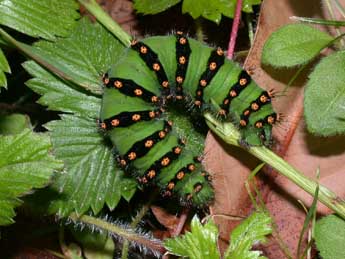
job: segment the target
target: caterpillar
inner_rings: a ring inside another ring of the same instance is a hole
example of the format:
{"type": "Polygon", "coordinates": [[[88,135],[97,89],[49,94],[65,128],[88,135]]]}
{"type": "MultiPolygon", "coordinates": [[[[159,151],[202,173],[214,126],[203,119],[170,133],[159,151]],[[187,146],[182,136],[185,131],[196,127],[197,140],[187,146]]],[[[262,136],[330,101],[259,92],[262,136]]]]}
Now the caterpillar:
{"type": "Polygon", "coordinates": [[[204,112],[211,111],[221,119],[231,121],[241,130],[242,142],[248,145],[266,145],[270,144],[272,126],[279,118],[271,106],[272,93],[262,89],[252,80],[249,74],[238,65],[224,57],[224,52],[219,48],[215,49],[188,37],[180,31],[175,35],[150,37],[140,41],[133,40],[131,45],[103,78],[104,88],[100,118],[100,127],[107,132],[115,148],[119,166],[137,178],[138,182],[144,186],[154,185],[158,186],[163,197],[178,197],[183,205],[190,204],[197,207],[202,207],[213,199],[214,193],[211,183],[210,175],[205,171],[201,163],[199,150],[195,150],[195,141],[186,141],[178,132],[181,116],[199,122],[203,120],[202,116],[204,112]],[[175,122],[170,118],[180,118],[175,122]],[[178,113],[177,117],[173,114],[178,113]]]}

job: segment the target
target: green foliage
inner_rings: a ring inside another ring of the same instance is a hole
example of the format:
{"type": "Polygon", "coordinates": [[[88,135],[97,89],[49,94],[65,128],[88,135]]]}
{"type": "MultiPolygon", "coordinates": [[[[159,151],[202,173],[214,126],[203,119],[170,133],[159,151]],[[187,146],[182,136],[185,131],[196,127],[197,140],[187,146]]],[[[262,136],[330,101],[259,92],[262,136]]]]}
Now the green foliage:
{"type": "Polygon", "coordinates": [[[66,74],[71,81],[75,82],[84,89],[76,89],[80,92],[88,91],[90,96],[91,92],[98,94],[102,93],[101,84],[101,75],[107,71],[116,58],[123,52],[124,48],[105,28],[98,24],[94,25],[86,18],[80,21],[72,32],[69,37],[61,39],[53,43],[46,41],[41,41],[37,43],[31,51],[36,55],[53,65],[60,71],[66,74]]]}
{"type": "Polygon", "coordinates": [[[75,20],[79,18],[78,5],[75,0],[46,0],[42,1],[32,0],[0,0],[0,24],[11,28],[31,36],[43,38],[49,40],[56,40],[58,36],[67,36],[75,24],[75,20]]]}
{"type": "MultiPolygon", "coordinates": [[[[217,247],[218,231],[217,227],[211,219],[203,227],[196,216],[192,219],[191,227],[191,231],[182,236],[165,240],[164,245],[168,251],[173,254],[194,259],[204,258],[215,259],[221,258],[217,247]]],[[[259,251],[250,251],[251,247],[258,242],[265,242],[265,236],[272,232],[271,223],[271,219],[265,212],[255,212],[234,229],[231,235],[231,243],[224,255],[224,258],[229,259],[264,259],[267,257],[260,256],[261,252],[259,251]]]]}
{"type": "Polygon", "coordinates": [[[0,115],[0,135],[18,134],[18,133],[22,132],[25,128],[29,128],[30,127],[30,123],[29,119],[26,115],[18,114],[12,114],[10,115],[0,115]]]}
{"type": "Polygon", "coordinates": [[[259,242],[262,243],[266,241],[265,236],[271,234],[272,230],[271,224],[272,220],[266,213],[262,212],[255,212],[246,219],[232,231],[230,239],[231,241],[230,245],[226,251],[224,255],[224,259],[263,259],[267,257],[260,256],[261,252],[259,251],[252,251],[250,250],[253,245],[259,242]]]}
{"type": "Polygon", "coordinates": [[[26,85],[41,96],[37,103],[47,106],[51,110],[69,112],[84,116],[96,118],[98,116],[101,100],[88,92],[84,92],[79,88],[61,80],[43,68],[33,61],[26,61],[23,65],[27,72],[34,77],[25,83],[26,85]]]}
{"type": "Polygon", "coordinates": [[[75,239],[81,244],[83,252],[86,258],[91,259],[95,258],[100,259],[112,259],[114,254],[115,246],[113,239],[107,233],[101,232],[103,233],[92,232],[87,229],[85,229],[82,231],[75,230],[74,228],[71,228],[71,231],[75,239]]]}
{"type": "Polygon", "coordinates": [[[182,1],[180,0],[163,0],[159,1],[151,0],[134,0],[134,7],[137,11],[137,12],[145,14],[145,15],[150,14],[156,14],[162,12],[171,7],[175,5],[180,2],[182,1]]]}
{"type": "Polygon", "coordinates": [[[325,217],[318,221],[315,226],[315,236],[316,246],[319,251],[323,259],[341,259],[345,258],[345,252],[344,248],[345,240],[345,221],[342,219],[334,215],[329,216],[325,217]]]}
{"type": "MultiPolygon", "coordinates": [[[[344,51],[338,51],[324,58],[316,65],[314,70],[309,76],[309,80],[306,87],[304,97],[304,112],[308,131],[316,135],[326,136],[330,136],[338,134],[343,134],[345,130],[344,102],[345,98],[344,86],[345,78],[344,74],[345,68],[345,62],[343,61],[345,56],[344,51]]],[[[306,25],[302,24],[292,24],[283,27],[273,33],[266,42],[263,50],[262,59],[262,63],[278,67],[292,67],[298,65],[305,65],[311,62],[322,50],[341,38],[339,37],[335,39],[328,34],[306,25]]],[[[323,23],[320,19],[316,23],[323,23]]],[[[327,20],[324,24],[328,24],[327,20]]]]}
{"type": "Polygon", "coordinates": [[[0,48],[0,90],[1,88],[2,87],[7,88],[7,80],[5,74],[5,72],[10,74],[11,70],[9,66],[8,62],[2,50],[0,48]]]}
{"type": "Polygon", "coordinates": [[[305,107],[304,111],[308,130],[312,133],[324,136],[337,135],[335,134],[345,133],[345,108],[344,104],[345,100],[345,51],[339,51],[322,59],[310,75],[305,91],[304,105],[305,107]]]}
{"type": "Polygon", "coordinates": [[[121,196],[128,200],[132,197],[136,189],[136,180],[124,178],[123,172],[114,166],[116,163],[110,148],[106,144],[103,137],[99,132],[97,128],[96,120],[74,115],[63,115],[61,121],[54,121],[47,124],[47,128],[51,131],[51,137],[56,157],[65,162],[65,171],[57,175],[52,186],[49,187],[51,193],[59,193],[55,200],[52,200],[49,206],[49,212],[58,212],[61,216],[65,216],[74,210],[79,214],[84,214],[90,207],[96,215],[103,207],[105,202],[110,209],[114,209],[120,200],[121,196]]]}
{"type": "Polygon", "coordinates": [[[291,67],[304,64],[309,62],[317,56],[323,48],[327,47],[331,43],[333,39],[331,36],[312,27],[302,24],[291,24],[282,27],[273,33],[264,45],[262,56],[262,63],[276,67],[291,67]]]}
{"type": "MultiPolygon", "coordinates": [[[[305,237],[305,234],[309,228],[310,225],[312,225],[312,229],[315,224],[317,211],[317,206],[319,191],[319,186],[317,186],[316,190],[314,195],[312,204],[309,209],[305,219],[304,222],[302,230],[300,234],[300,235],[297,248],[297,258],[303,258],[303,254],[301,250],[301,246],[305,237]]],[[[305,250],[304,253],[306,253],[312,241],[310,241],[312,240],[308,241],[308,245],[305,250]]],[[[319,179],[319,168],[317,171],[317,176],[319,179]]]]}
{"type": "MultiPolygon", "coordinates": [[[[219,24],[223,15],[231,18],[233,17],[236,5],[236,0],[227,1],[225,0],[183,0],[182,7],[182,13],[188,13],[195,19],[203,17],[216,23],[219,24]]],[[[147,14],[156,14],[163,11],[182,1],[180,0],[165,0],[161,1],[147,0],[135,0],[134,4],[134,8],[140,13],[147,14]]],[[[252,6],[256,5],[261,3],[261,0],[244,0],[242,10],[246,12],[252,12],[252,6]]]]}
{"type": "Polygon", "coordinates": [[[49,138],[46,134],[40,134],[34,133],[28,129],[24,129],[20,134],[5,136],[0,136],[0,221],[0,225],[7,225],[14,222],[12,218],[15,216],[14,207],[19,205],[22,202],[17,198],[31,192],[33,188],[41,188],[47,185],[54,170],[61,169],[62,163],[58,161],[50,154],[51,146],[49,138]]]}
{"type": "Polygon", "coordinates": [[[191,259],[198,259],[200,258],[217,259],[221,257],[217,248],[218,229],[214,222],[210,219],[205,225],[201,225],[201,224],[197,216],[194,216],[191,223],[191,232],[188,232],[182,236],[171,239],[165,239],[164,244],[165,248],[173,254],[181,256],[188,257],[191,259]]]}
{"type": "Polygon", "coordinates": [[[110,209],[114,209],[122,196],[128,201],[135,192],[136,184],[134,180],[123,177],[123,172],[116,168],[111,149],[106,143],[97,128],[97,119],[99,114],[101,98],[91,92],[101,92],[100,72],[106,72],[116,56],[123,52],[123,46],[115,39],[100,24],[93,25],[86,19],[82,19],[70,36],[52,43],[43,40],[35,45],[34,53],[39,55],[65,73],[69,77],[80,83],[76,85],[58,78],[32,61],[25,62],[24,67],[34,78],[29,80],[26,85],[43,96],[38,101],[50,109],[65,112],[71,112],[75,115],[64,115],[60,121],[51,122],[47,126],[51,131],[51,137],[55,153],[65,164],[65,172],[57,175],[53,185],[41,195],[53,200],[47,206],[50,213],[58,212],[62,217],[74,210],[80,215],[91,208],[96,215],[106,203],[110,209]]]}
{"type": "MultiPolygon", "coordinates": [[[[58,40],[58,36],[67,36],[74,27],[75,27],[76,21],[80,16],[78,12],[78,4],[73,0],[46,0],[42,1],[32,0],[0,0],[0,24],[6,26],[30,36],[38,38],[43,38],[52,41],[58,40]]],[[[5,72],[10,73],[11,71],[3,51],[0,48],[0,87],[4,87],[7,88],[7,82],[5,72]]]]}

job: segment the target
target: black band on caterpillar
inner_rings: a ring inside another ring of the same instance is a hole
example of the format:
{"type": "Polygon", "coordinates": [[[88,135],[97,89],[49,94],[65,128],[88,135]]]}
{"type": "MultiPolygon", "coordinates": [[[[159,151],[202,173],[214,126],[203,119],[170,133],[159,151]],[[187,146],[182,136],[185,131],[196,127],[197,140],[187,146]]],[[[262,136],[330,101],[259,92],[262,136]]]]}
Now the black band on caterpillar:
{"type": "Polygon", "coordinates": [[[238,77],[238,81],[233,85],[228,93],[228,94],[224,99],[221,105],[220,104],[221,110],[219,113],[220,115],[224,115],[228,114],[230,107],[231,101],[241,94],[240,93],[245,89],[245,87],[249,85],[251,81],[251,78],[247,72],[248,71],[243,70],[239,75],[238,77]]]}
{"type": "Polygon", "coordinates": [[[143,139],[133,144],[133,146],[129,149],[125,155],[121,157],[121,160],[124,160],[124,162],[121,162],[127,165],[130,161],[134,161],[135,159],[140,158],[146,155],[153,147],[156,144],[165,138],[167,134],[171,131],[171,124],[167,121],[165,121],[162,129],[157,131],[143,139]]]}
{"type": "Polygon", "coordinates": [[[172,148],[172,150],[167,153],[155,162],[154,163],[145,173],[143,177],[138,177],[138,181],[143,184],[146,184],[150,182],[160,173],[161,169],[170,165],[173,160],[176,160],[181,153],[182,151],[182,147],[180,146],[176,146],[172,148]]]}
{"type": "Polygon", "coordinates": [[[157,110],[143,111],[127,112],[123,112],[121,113],[104,120],[100,123],[102,129],[106,129],[108,130],[113,128],[122,127],[127,127],[141,121],[149,121],[154,119],[160,116],[161,112],[160,110],[156,109],[157,110]]]}
{"type": "Polygon", "coordinates": [[[201,76],[199,80],[199,83],[197,88],[196,93],[194,104],[199,108],[200,108],[203,102],[203,92],[214,76],[215,76],[219,69],[224,63],[224,52],[219,48],[217,49],[212,51],[207,63],[207,67],[206,69],[201,76]]]}
{"type": "Polygon", "coordinates": [[[162,196],[164,197],[168,197],[172,196],[174,189],[174,188],[179,181],[183,180],[184,177],[189,174],[195,170],[195,166],[194,164],[190,164],[178,170],[173,179],[171,179],[165,187],[161,191],[162,196]]]}
{"type": "Polygon", "coordinates": [[[181,32],[177,32],[176,37],[177,38],[176,43],[176,57],[177,67],[175,75],[176,85],[176,90],[175,94],[177,100],[181,100],[183,97],[183,84],[186,74],[189,62],[189,58],[191,51],[187,37],[181,32]]]}
{"type": "MultiPolygon", "coordinates": [[[[138,51],[140,56],[144,61],[150,70],[154,71],[161,86],[166,90],[169,88],[169,84],[167,76],[161,63],[159,60],[158,55],[149,47],[143,43],[138,41],[134,40],[131,44],[132,49],[138,51]]],[[[167,92],[169,91],[164,91],[167,92]]]]}
{"type": "Polygon", "coordinates": [[[104,82],[106,87],[109,88],[114,88],[118,90],[122,93],[128,96],[141,98],[143,100],[147,102],[154,103],[158,103],[159,101],[159,97],[137,84],[132,80],[125,79],[119,78],[112,78],[104,77],[103,82],[104,82]]]}
{"type": "MultiPolygon", "coordinates": [[[[249,107],[245,109],[241,115],[240,126],[244,127],[248,124],[249,118],[250,115],[254,112],[255,112],[259,111],[261,107],[270,103],[271,102],[271,98],[270,94],[266,91],[263,91],[259,97],[256,100],[252,101],[249,107]]],[[[254,127],[260,128],[260,123],[258,120],[254,125],[256,126],[254,127]]]]}

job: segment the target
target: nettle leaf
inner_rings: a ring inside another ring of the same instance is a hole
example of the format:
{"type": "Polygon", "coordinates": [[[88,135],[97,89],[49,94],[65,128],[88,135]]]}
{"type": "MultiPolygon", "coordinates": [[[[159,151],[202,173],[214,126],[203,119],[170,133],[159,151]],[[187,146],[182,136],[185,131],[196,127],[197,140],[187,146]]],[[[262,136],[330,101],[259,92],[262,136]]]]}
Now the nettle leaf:
{"type": "Polygon", "coordinates": [[[345,51],[337,52],[322,59],[309,76],[309,80],[305,89],[304,106],[304,111],[307,127],[310,132],[318,135],[327,136],[334,135],[345,132],[345,51]]]}
{"type": "Polygon", "coordinates": [[[33,133],[30,129],[25,129],[19,134],[4,136],[0,136],[0,221],[0,225],[7,225],[14,222],[12,218],[15,216],[14,207],[18,206],[21,202],[18,197],[22,196],[31,192],[33,188],[41,188],[47,185],[54,170],[62,169],[62,162],[57,160],[50,154],[51,144],[49,138],[46,134],[41,134],[33,133]]]}
{"type": "Polygon", "coordinates": [[[182,1],[180,0],[162,0],[158,1],[154,0],[134,0],[134,9],[136,9],[138,13],[149,14],[156,14],[164,11],[182,1]]]}
{"type": "Polygon", "coordinates": [[[74,210],[80,215],[91,208],[96,215],[106,203],[110,209],[115,208],[121,197],[129,201],[136,189],[136,182],[132,179],[125,178],[122,171],[115,167],[115,162],[111,150],[98,130],[97,119],[99,115],[101,100],[100,96],[90,92],[102,93],[101,74],[107,71],[125,48],[101,25],[93,24],[86,18],[81,20],[68,38],[60,39],[54,43],[42,41],[35,45],[35,54],[42,57],[57,68],[62,71],[75,82],[79,82],[78,85],[62,80],[32,61],[25,62],[24,67],[34,78],[28,81],[27,85],[36,92],[43,96],[38,101],[50,109],[65,112],[74,113],[74,115],[63,115],[62,120],[50,122],[46,127],[50,130],[55,155],[65,162],[65,172],[56,175],[54,183],[49,189],[41,192],[39,199],[43,199],[41,205],[51,213],[59,212],[60,216],[65,216],[74,210]]]}
{"type": "Polygon", "coordinates": [[[96,118],[98,116],[101,103],[101,99],[87,92],[83,91],[76,86],[73,86],[61,80],[54,75],[43,68],[33,61],[26,61],[23,65],[27,72],[35,77],[26,82],[26,85],[34,91],[42,96],[37,102],[46,106],[51,110],[70,112],[80,115],[96,118]]]}
{"type": "Polygon", "coordinates": [[[326,47],[330,44],[333,39],[330,35],[307,25],[301,24],[291,24],[282,27],[271,34],[271,35],[264,45],[262,56],[262,63],[276,67],[291,67],[304,64],[311,61],[313,59],[326,47]]]}
{"type": "Polygon", "coordinates": [[[53,41],[57,39],[57,36],[67,36],[70,30],[75,26],[75,22],[80,16],[78,12],[79,6],[75,0],[39,0],[41,1],[33,0],[0,0],[0,24],[7,26],[28,35],[35,37],[39,37],[53,41]]]}
{"type": "Polygon", "coordinates": [[[251,251],[251,247],[259,242],[265,242],[266,240],[265,236],[273,232],[271,227],[272,219],[266,213],[262,212],[255,212],[246,219],[232,231],[230,239],[231,241],[230,245],[226,251],[224,257],[226,259],[239,259],[237,258],[246,259],[263,259],[267,257],[260,256],[261,252],[259,251],[251,251]]]}
{"type": "MultiPolygon", "coordinates": [[[[53,43],[46,41],[41,41],[34,45],[33,52],[51,64],[71,78],[71,81],[75,82],[84,89],[77,90],[82,93],[85,91],[94,93],[100,95],[102,91],[101,75],[106,72],[117,59],[124,50],[123,45],[117,40],[102,26],[98,24],[93,24],[86,18],[79,21],[77,25],[68,38],[61,39],[53,43]]],[[[40,79],[45,80],[44,75],[40,79]]],[[[33,85],[38,83],[34,81],[33,85]]]]}
{"type": "MultiPolygon", "coordinates": [[[[182,8],[182,13],[188,13],[195,19],[201,16],[214,22],[219,24],[223,15],[232,18],[234,14],[236,4],[236,0],[211,0],[213,1],[205,0],[183,0],[182,8]]],[[[182,0],[165,0],[161,1],[149,0],[135,0],[134,7],[139,13],[148,14],[156,14],[164,11],[182,1],[182,0]]],[[[261,3],[261,0],[244,0],[242,10],[246,12],[252,12],[252,6],[261,3]]]]}
{"type": "Polygon", "coordinates": [[[0,48],[0,88],[2,87],[7,88],[7,81],[6,77],[5,72],[7,73],[11,73],[10,67],[6,58],[2,50],[0,48]]]}
{"type": "Polygon", "coordinates": [[[58,212],[61,216],[65,216],[75,210],[78,214],[82,214],[91,208],[96,215],[106,203],[110,209],[114,209],[122,196],[128,201],[132,196],[136,189],[136,183],[134,179],[125,178],[122,170],[118,169],[110,148],[106,144],[103,136],[99,133],[96,121],[97,120],[73,115],[62,115],[62,120],[49,122],[46,126],[51,132],[51,140],[53,144],[55,156],[59,159],[63,160],[65,164],[65,172],[56,175],[54,183],[50,188],[52,192],[59,193],[57,199],[51,202],[49,212],[58,212]]]}
{"type": "Polygon", "coordinates": [[[191,223],[191,232],[187,232],[187,233],[178,237],[164,240],[164,244],[165,248],[171,253],[175,255],[186,257],[193,259],[205,258],[212,259],[220,259],[220,254],[217,247],[218,229],[214,222],[210,219],[205,225],[201,225],[201,224],[197,216],[194,216],[191,223]]]}
{"type": "Polygon", "coordinates": [[[345,258],[345,252],[344,248],[345,240],[345,221],[335,215],[331,215],[326,217],[325,217],[320,220],[316,222],[315,229],[315,236],[316,246],[319,251],[322,258],[325,259],[341,259],[345,258]]]}

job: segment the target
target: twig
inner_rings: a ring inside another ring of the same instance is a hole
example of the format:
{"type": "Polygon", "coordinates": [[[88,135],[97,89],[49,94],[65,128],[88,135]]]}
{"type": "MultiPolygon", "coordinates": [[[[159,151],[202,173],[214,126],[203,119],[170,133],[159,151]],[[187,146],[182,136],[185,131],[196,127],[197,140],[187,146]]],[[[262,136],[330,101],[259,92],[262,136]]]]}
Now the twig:
{"type": "Polygon", "coordinates": [[[98,4],[95,0],[78,0],[91,14],[95,16],[97,20],[113,34],[118,39],[127,47],[130,45],[131,40],[131,36],[126,33],[112,18],[112,17],[105,12],[104,11],[98,4]]]}
{"type": "Polygon", "coordinates": [[[242,0],[237,0],[236,8],[233,22],[232,27],[230,39],[228,47],[227,58],[229,59],[233,59],[234,51],[237,37],[238,29],[240,21],[241,16],[242,4],[242,0]]]}

